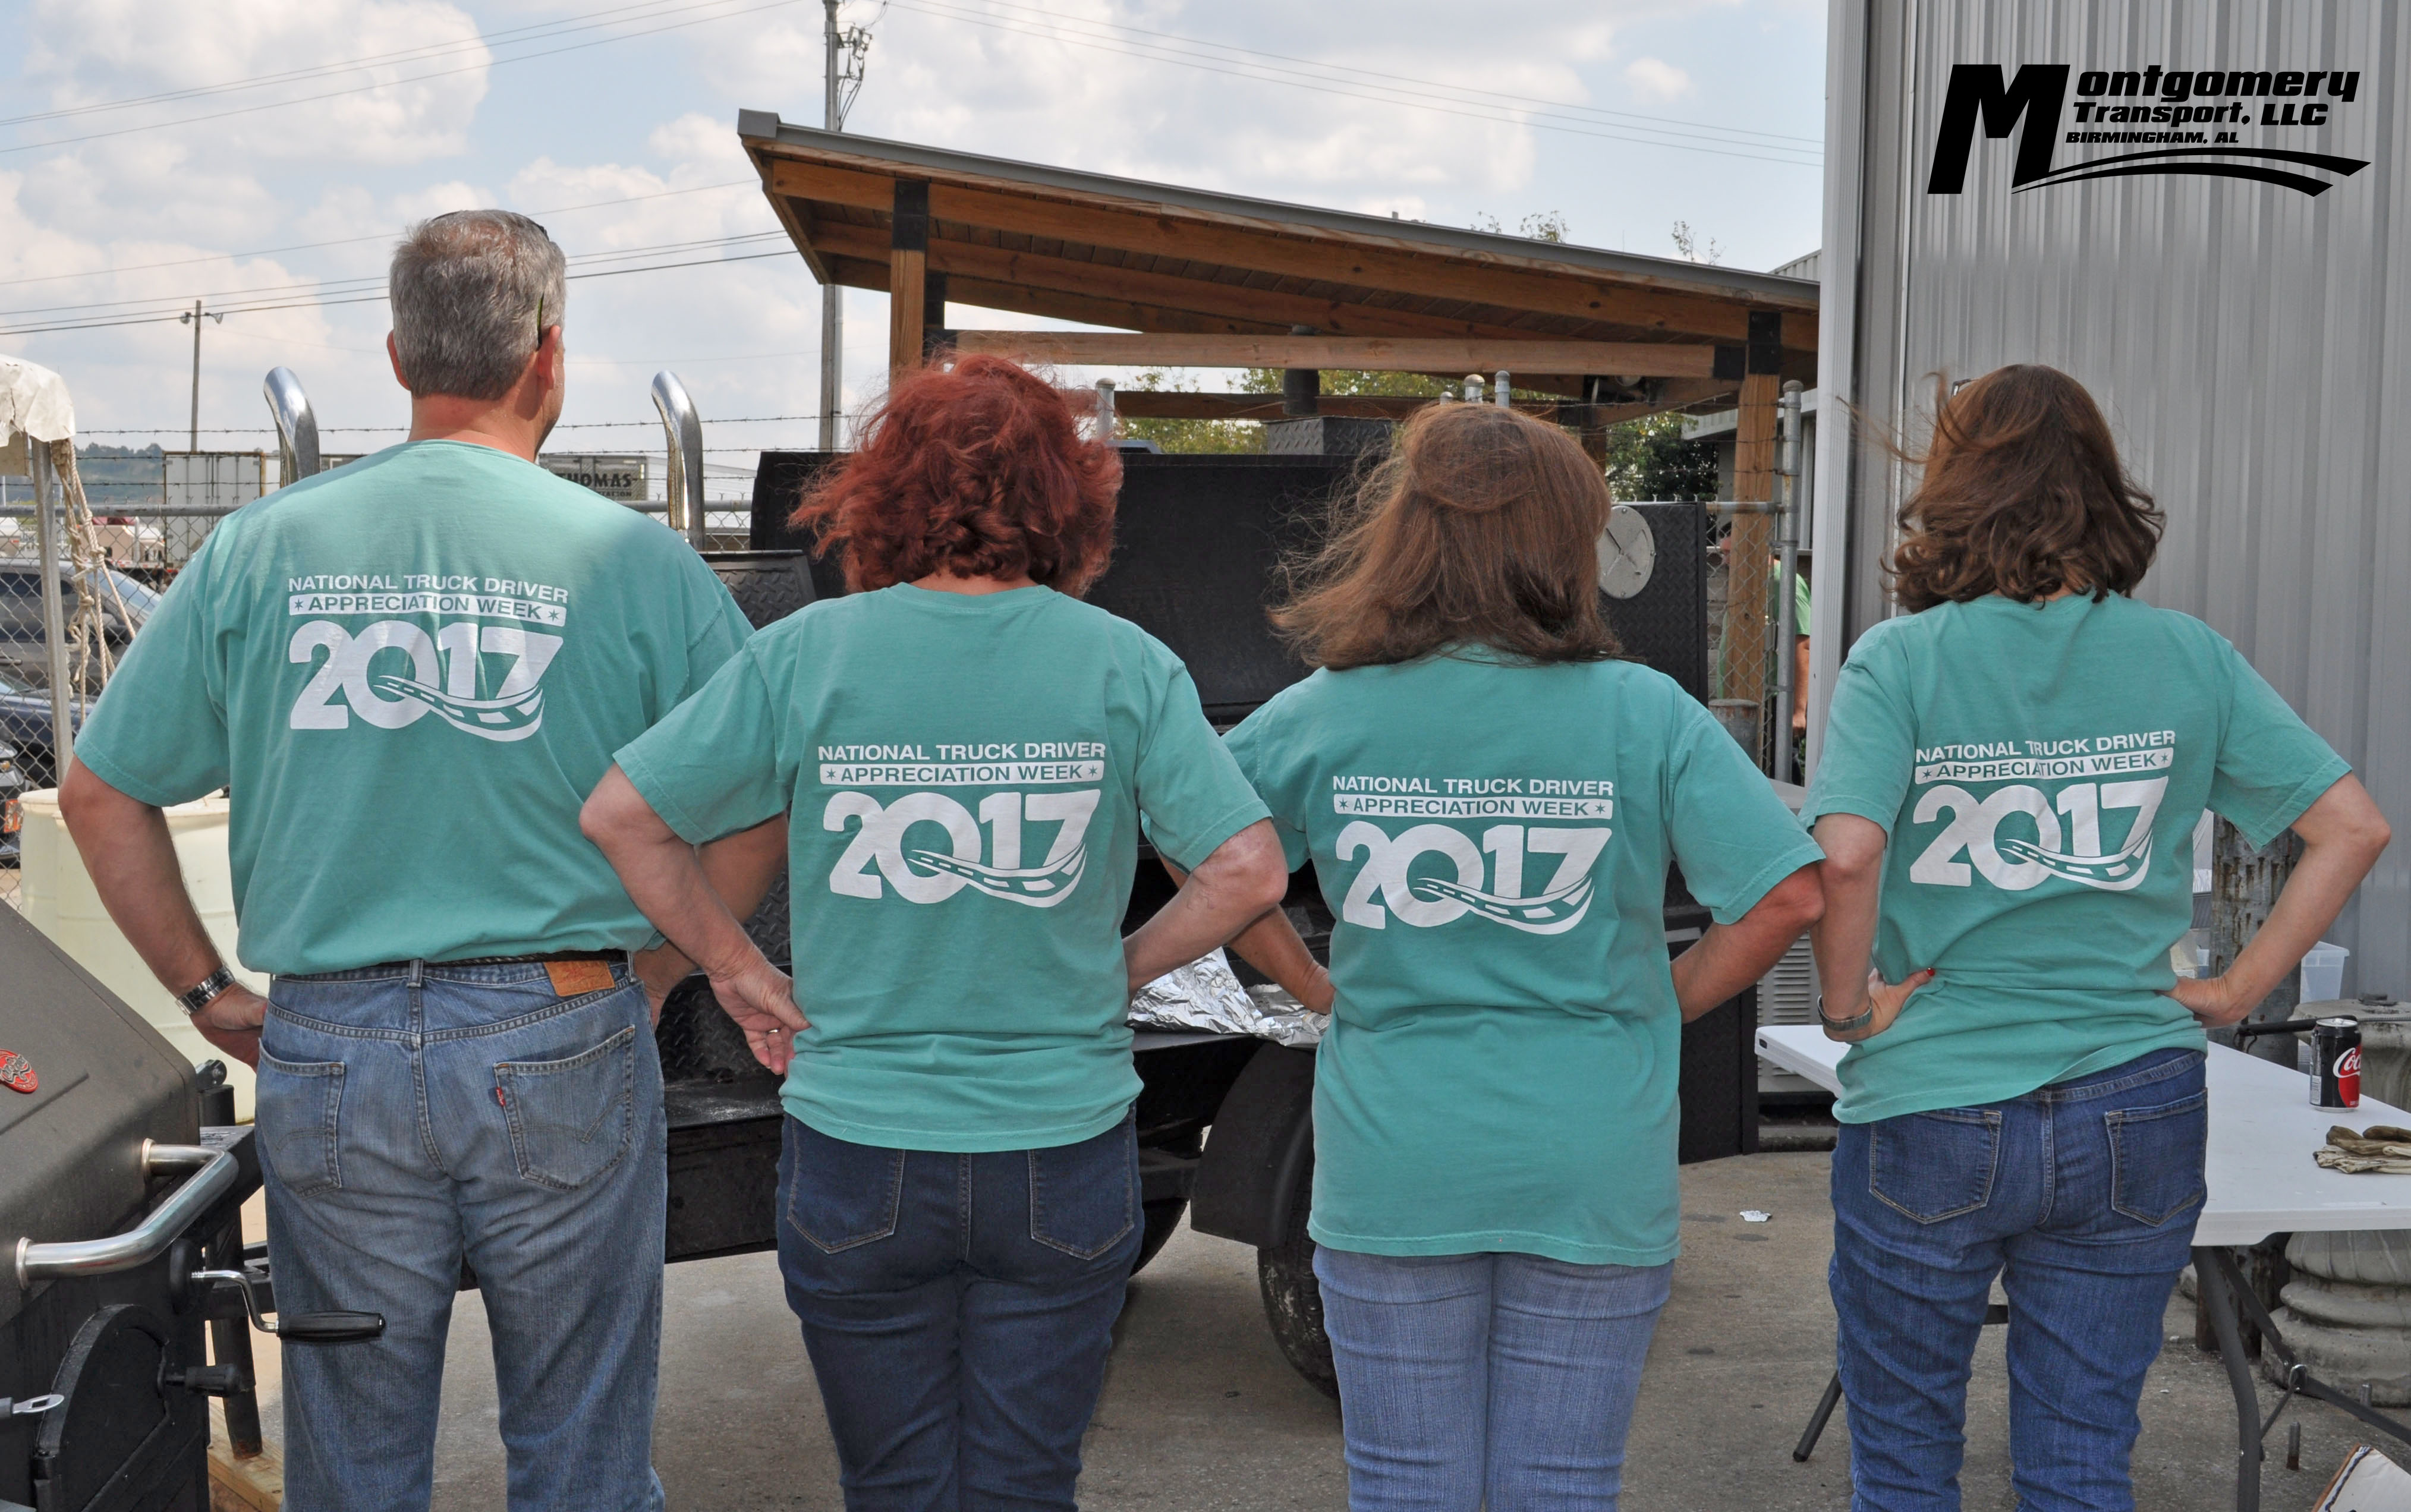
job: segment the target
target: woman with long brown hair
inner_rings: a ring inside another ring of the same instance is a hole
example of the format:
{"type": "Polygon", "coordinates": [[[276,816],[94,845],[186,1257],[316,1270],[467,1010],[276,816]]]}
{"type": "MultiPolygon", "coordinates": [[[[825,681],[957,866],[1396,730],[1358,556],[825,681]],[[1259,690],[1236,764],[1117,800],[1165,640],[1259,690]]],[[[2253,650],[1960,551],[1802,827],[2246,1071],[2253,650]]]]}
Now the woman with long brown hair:
{"type": "Polygon", "coordinates": [[[828,1413],[849,1509],[1072,1508],[1080,1451],[1141,1233],[1128,1001],[1133,987],[1206,952],[1279,901],[1286,880],[1264,809],[1212,732],[1183,664],[1144,631],[1077,600],[1109,554],[1119,460],[1105,444],[1081,441],[1061,394],[1007,360],[976,355],[903,379],[853,452],[799,513],[843,559],[850,594],[811,604],[760,632],[676,714],[623,750],[587,806],[585,823],[647,915],[699,966],[767,1068],[783,1074],[786,1124],[778,1194],[780,1263],[828,1413]],[[794,981],[768,964],[702,880],[694,845],[788,811],[794,981]],[[1123,940],[1142,814],[1162,853],[1197,868],[1169,905],[1123,940]]]}
{"type": "Polygon", "coordinates": [[[1334,1021],[1317,1054],[1311,1235],[1343,1403],[1352,1505],[1360,1511],[1614,1508],[1627,1423],[1677,1245],[1676,1135],[1681,1026],[1758,979],[1817,913],[1816,849],[1732,738],[1674,681],[1618,656],[1599,607],[1596,549],[1611,503],[1600,472],[1561,430],[1497,406],[1426,407],[1409,422],[1277,621],[1319,670],[1261,707],[1227,741],[1272,813],[1293,867],[1311,860],[1337,920],[1326,979],[1277,912],[1235,942],[1240,952],[1334,1021]],[[1661,920],[1670,863],[1717,922],[1670,969],[1661,920]]]}
{"type": "Polygon", "coordinates": [[[2019,1505],[2039,1509],[2126,1509],[2139,1394],[2204,1195],[2204,1028],[2235,1022],[2256,1006],[2321,935],[2387,843],[2387,825],[2347,767],[2225,640],[2197,619],[2131,599],[2155,557],[2162,513],[2124,471],[2106,422],[2082,386],[2047,366],[2009,366],[1942,397],[1920,487],[1903,504],[1892,570],[1904,615],[1875,626],[1850,648],[1804,812],[1824,851],[1825,916],[1815,932],[1827,1034],[1854,1046],[1842,1059],[1832,1275],[1858,1509],[1955,1509],[1969,1363],[1995,1277],[2007,1291],[2012,1461],[2019,1505]],[[2290,826],[2305,851],[2269,920],[2222,977],[2179,980],[2169,956],[2190,924],[2190,836],[2206,806],[2262,846],[2290,826]]]}

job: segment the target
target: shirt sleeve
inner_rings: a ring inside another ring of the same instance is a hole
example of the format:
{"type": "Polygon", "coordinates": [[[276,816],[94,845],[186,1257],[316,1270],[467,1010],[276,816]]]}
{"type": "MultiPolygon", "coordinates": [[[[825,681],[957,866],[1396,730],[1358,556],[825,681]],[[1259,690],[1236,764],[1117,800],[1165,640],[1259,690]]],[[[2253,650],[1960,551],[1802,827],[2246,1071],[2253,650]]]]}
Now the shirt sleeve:
{"type": "Polygon", "coordinates": [[[2230,643],[2218,641],[2228,668],[2228,705],[2207,807],[2235,823],[2257,850],[2269,844],[2351,768],[2283,699],[2230,643]]]}
{"type": "Polygon", "coordinates": [[[1293,873],[1305,865],[1309,856],[1309,838],[1307,829],[1306,794],[1299,791],[1305,778],[1284,756],[1290,748],[1279,737],[1278,727],[1281,717],[1280,705],[1275,702],[1262,707],[1229,734],[1224,739],[1242,774],[1269,809],[1274,828],[1282,845],[1287,865],[1293,873]]]}
{"type": "Polygon", "coordinates": [[[756,656],[740,653],[725,662],[705,685],[655,726],[616,752],[616,763],[650,807],[681,839],[697,845],[761,823],[788,809],[795,782],[794,760],[781,748],[776,707],[756,656]]]}
{"type": "Polygon", "coordinates": [[[1136,771],[1136,797],[1145,832],[1162,855],[1184,871],[1191,870],[1225,840],[1268,815],[1266,808],[1206,717],[1190,674],[1166,649],[1158,653],[1170,663],[1154,702],[1154,716],[1142,735],[1136,771]]]}
{"type": "Polygon", "coordinates": [[[707,684],[753,635],[752,627],[724,583],[707,565],[689,554],[691,562],[703,580],[690,601],[691,605],[685,648],[685,679],[677,691],[680,701],[707,684]]]}
{"type": "Polygon", "coordinates": [[[1742,749],[1702,708],[1685,696],[1678,700],[1673,747],[1669,755],[1665,819],[1669,839],[1689,892],[1719,923],[1734,923],[1782,880],[1822,858],[1822,853],[1742,749]]]}
{"type": "Polygon", "coordinates": [[[1878,631],[1856,646],[1840,672],[1829,712],[1819,761],[1800,819],[1810,825],[1828,813],[1845,813],[1865,818],[1891,834],[1911,782],[1915,747],[1915,727],[1905,687],[1906,677],[1899,654],[1878,631]]]}
{"type": "Polygon", "coordinates": [[[214,630],[215,561],[236,532],[222,526],[171,584],[165,597],[140,629],[75,739],[75,756],[111,787],[143,803],[162,807],[196,799],[228,785],[230,758],[226,719],[225,654],[214,630]]]}

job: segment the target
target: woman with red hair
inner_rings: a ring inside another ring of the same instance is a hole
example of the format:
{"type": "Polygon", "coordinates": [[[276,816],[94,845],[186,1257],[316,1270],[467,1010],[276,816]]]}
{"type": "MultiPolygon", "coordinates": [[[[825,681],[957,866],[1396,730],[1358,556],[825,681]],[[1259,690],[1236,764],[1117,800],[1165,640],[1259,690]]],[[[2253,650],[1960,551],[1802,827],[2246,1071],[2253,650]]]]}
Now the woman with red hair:
{"type": "Polygon", "coordinates": [[[1012,362],[974,356],[911,376],[895,387],[856,451],[818,487],[796,516],[843,558],[850,595],[812,604],[761,632],[686,705],[619,756],[588,805],[584,823],[648,916],[701,967],[764,1065],[784,1075],[786,1123],[778,1202],[781,1264],[829,1416],[849,1508],[1072,1507],[1080,1449],[1141,1231],[1127,999],[1133,987],[1212,950],[1279,903],[1287,869],[1264,807],[1206,721],[1185,668],[1139,628],[1078,601],[1109,557],[1119,461],[1108,445],[1082,441],[1061,395],[1012,362]],[[794,981],[768,964],[705,881],[694,847],[789,811],[794,981]],[[1120,938],[1143,813],[1160,850],[1193,872],[1172,903],[1126,940],[1120,938]]]}

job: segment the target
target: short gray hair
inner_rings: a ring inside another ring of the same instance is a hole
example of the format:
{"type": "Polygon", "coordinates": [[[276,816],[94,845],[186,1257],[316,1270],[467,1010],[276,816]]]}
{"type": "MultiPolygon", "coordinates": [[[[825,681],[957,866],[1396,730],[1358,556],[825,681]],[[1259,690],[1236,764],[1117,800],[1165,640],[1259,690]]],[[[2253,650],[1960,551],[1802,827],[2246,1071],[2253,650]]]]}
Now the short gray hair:
{"type": "Polygon", "coordinates": [[[413,397],[439,394],[481,400],[498,400],[507,393],[538,346],[544,327],[561,325],[565,303],[565,257],[542,226],[525,216],[499,210],[472,210],[439,215],[415,225],[396,249],[389,274],[389,297],[401,372],[413,397]]]}

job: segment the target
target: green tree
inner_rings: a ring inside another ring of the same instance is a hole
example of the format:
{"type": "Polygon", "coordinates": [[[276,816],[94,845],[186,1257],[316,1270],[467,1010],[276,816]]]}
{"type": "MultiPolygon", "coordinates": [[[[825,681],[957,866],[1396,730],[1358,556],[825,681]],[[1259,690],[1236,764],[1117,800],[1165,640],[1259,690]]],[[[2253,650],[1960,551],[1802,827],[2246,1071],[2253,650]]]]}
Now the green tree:
{"type": "MultiPolygon", "coordinates": [[[[1153,442],[1166,453],[1220,454],[1261,453],[1265,448],[1261,424],[1251,421],[1136,417],[1121,418],[1118,428],[1124,437],[1153,442]]],[[[1137,392],[1193,393],[1202,391],[1194,378],[1173,379],[1160,370],[1143,371],[1131,387],[1137,392]]],[[[1279,388],[1276,372],[1275,391],[1279,388]]]]}
{"type": "Polygon", "coordinates": [[[1717,450],[1714,443],[1683,439],[1681,414],[1669,413],[1629,421],[1609,429],[1606,471],[1612,491],[1618,500],[1647,501],[1715,498],[1718,488],[1717,450]]]}

